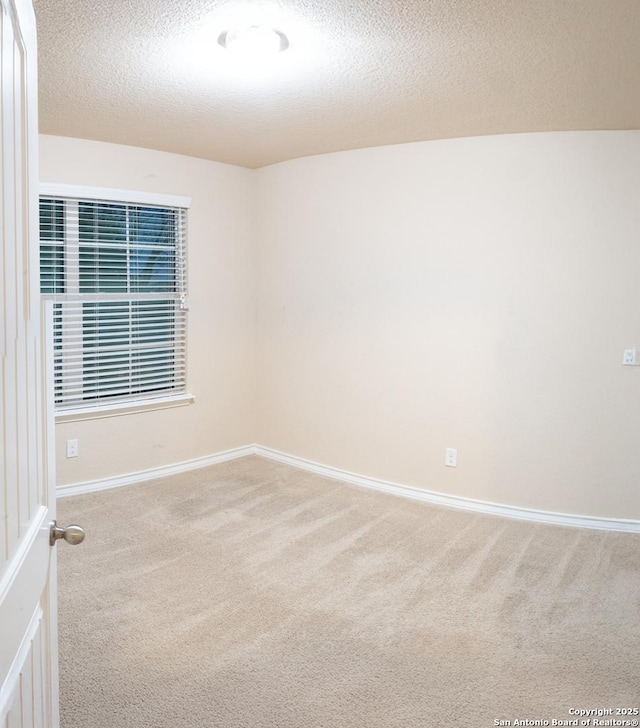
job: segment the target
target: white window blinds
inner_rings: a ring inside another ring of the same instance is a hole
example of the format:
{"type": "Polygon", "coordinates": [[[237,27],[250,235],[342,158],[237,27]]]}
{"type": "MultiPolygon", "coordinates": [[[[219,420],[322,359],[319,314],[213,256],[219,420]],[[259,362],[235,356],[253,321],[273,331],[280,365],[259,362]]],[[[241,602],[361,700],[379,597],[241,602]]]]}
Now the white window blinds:
{"type": "Polygon", "coordinates": [[[46,196],[40,198],[41,292],[54,301],[54,374],[56,411],[94,409],[119,403],[167,397],[186,393],[186,210],[182,208],[123,203],[96,199],[83,199],[46,196]]]}

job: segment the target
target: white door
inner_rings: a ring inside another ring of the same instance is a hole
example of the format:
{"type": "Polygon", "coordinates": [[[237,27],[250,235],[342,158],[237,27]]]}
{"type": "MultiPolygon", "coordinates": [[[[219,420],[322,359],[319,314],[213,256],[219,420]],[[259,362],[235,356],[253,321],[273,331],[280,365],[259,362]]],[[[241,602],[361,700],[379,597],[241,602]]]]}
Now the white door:
{"type": "Polygon", "coordinates": [[[54,484],[52,474],[51,437],[42,357],[45,347],[41,339],[39,293],[38,289],[37,112],[36,36],[34,15],[30,0],[1,0],[1,164],[0,195],[1,217],[0,283],[0,402],[1,406],[0,429],[0,728],[58,728],[55,586],[55,551],[49,544],[49,524],[55,517],[54,484]]]}

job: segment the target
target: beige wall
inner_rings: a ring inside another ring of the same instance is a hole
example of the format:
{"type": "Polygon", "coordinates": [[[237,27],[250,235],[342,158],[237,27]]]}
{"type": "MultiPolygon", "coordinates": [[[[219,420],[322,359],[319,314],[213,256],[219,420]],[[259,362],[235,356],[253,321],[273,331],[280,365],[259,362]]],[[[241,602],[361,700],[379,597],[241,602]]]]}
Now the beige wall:
{"type": "Polygon", "coordinates": [[[640,345],[640,133],[632,132],[517,135],[448,140],[340,153],[292,161],[258,171],[258,443],[353,472],[445,493],[535,509],[621,518],[640,518],[640,369],[621,366],[623,349],[640,345]],[[443,466],[447,446],[459,448],[458,468],[443,466]]]}
{"type": "Polygon", "coordinates": [[[58,483],[59,485],[115,476],[204,456],[254,442],[255,326],[255,256],[254,245],[255,175],[249,170],[202,160],[136,148],[59,137],[41,136],[41,181],[167,193],[191,197],[188,251],[190,300],[188,365],[189,389],[196,399],[192,406],[56,425],[58,483]],[[81,456],[75,459],[65,459],[64,440],[78,437],[81,456]]]}
{"type": "Polygon", "coordinates": [[[640,132],[606,132],[498,136],[420,143],[312,157],[254,171],[153,151],[57,137],[41,137],[41,180],[191,195],[189,255],[191,299],[188,384],[197,401],[189,407],[58,425],[58,481],[64,484],[115,476],[203,456],[254,442],[357,473],[450,494],[549,511],[640,519],[640,368],[621,367],[622,349],[640,345],[640,132]],[[65,459],[64,440],[79,437],[80,458],[65,459]],[[444,448],[458,447],[458,468],[444,467],[444,448]]]}

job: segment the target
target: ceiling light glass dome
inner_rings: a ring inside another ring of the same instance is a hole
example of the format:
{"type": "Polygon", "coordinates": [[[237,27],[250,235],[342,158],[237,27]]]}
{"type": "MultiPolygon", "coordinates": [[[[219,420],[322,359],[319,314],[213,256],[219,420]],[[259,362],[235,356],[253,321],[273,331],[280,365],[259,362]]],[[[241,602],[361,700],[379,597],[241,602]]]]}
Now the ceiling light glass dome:
{"type": "Polygon", "coordinates": [[[224,31],[218,38],[218,43],[224,48],[230,51],[247,56],[262,56],[271,55],[286,50],[289,45],[287,37],[280,31],[271,27],[250,25],[224,31]]]}

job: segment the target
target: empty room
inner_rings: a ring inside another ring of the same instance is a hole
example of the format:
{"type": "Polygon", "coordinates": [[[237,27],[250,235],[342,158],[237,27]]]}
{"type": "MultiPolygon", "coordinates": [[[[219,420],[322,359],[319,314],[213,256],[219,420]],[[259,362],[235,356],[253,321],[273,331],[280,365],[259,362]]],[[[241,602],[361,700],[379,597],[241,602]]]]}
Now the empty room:
{"type": "Polygon", "coordinates": [[[522,726],[639,726],[640,699],[640,3],[636,0],[176,0],[33,0],[2,0],[3,185],[2,488],[0,519],[0,726],[30,728],[388,728],[522,726]]]}

